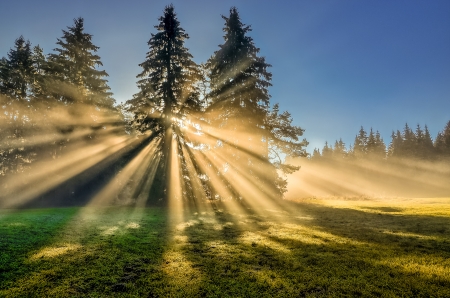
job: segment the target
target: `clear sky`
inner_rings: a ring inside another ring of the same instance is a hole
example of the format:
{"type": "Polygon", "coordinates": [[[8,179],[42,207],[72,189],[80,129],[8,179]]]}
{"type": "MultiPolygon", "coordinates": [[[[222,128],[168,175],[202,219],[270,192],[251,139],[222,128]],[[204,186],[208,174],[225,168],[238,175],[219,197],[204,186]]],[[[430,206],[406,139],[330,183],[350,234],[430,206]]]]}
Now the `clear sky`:
{"type": "Polygon", "coordinates": [[[323,0],[319,1],[291,0],[266,1],[256,0],[175,0],[171,2],[156,0],[16,0],[12,1],[0,0],[0,57],[5,56],[21,34],[34,45],[39,44],[47,54],[55,48],[56,39],[62,36],[62,29],[73,25],[73,19],[82,16],[85,20],[85,31],[93,35],[93,43],[100,47],[99,54],[109,77],[109,84],[118,103],[127,100],[137,91],[135,77],[140,71],[139,63],[143,62],[148,49],[147,42],[166,5],[173,3],[181,25],[191,37],[186,44],[198,63],[206,61],[223,41],[223,19],[219,16],[228,14],[231,6],[238,7],[242,21],[253,29],[250,35],[268,63],[272,64],[273,86],[270,90],[273,103],[279,102],[282,110],[291,112],[295,123],[306,130],[305,136],[310,143],[309,153],[316,147],[322,148],[326,139],[333,144],[340,136],[347,145],[351,144],[361,125],[367,130],[379,130],[386,143],[390,144],[390,131],[403,128],[406,121],[412,127],[427,124],[434,138],[450,119],[450,1],[381,0],[373,1],[345,0],[323,0]]]}

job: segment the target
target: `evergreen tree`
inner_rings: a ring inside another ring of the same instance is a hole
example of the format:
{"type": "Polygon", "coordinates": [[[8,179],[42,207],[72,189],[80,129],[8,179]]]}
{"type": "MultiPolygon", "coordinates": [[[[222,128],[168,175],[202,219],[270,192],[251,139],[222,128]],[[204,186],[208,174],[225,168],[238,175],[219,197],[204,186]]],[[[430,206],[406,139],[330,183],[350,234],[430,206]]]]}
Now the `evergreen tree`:
{"type": "Polygon", "coordinates": [[[95,54],[99,48],[92,43],[92,35],[84,32],[84,19],[80,17],[74,20],[74,25],[63,31],[62,39],[58,38],[56,44],[60,47],[54,49],[55,53],[48,55],[48,71],[54,79],[75,86],[78,92],[75,95],[64,88],[54,90],[55,96],[64,102],[80,102],[91,105],[97,108],[112,108],[114,103],[107,80],[103,78],[109,75],[105,71],[96,69],[99,66],[103,66],[99,56],[95,54]]]}
{"type": "Polygon", "coordinates": [[[44,70],[48,68],[48,63],[46,57],[43,52],[43,49],[38,45],[33,48],[32,60],[34,71],[32,86],[32,92],[34,97],[41,97],[39,98],[47,97],[47,91],[45,86],[46,82],[46,71],[44,70]]]}
{"type": "Polygon", "coordinates": [[[340,140],[335,142],[333,153],[333,157],[340,159],[343,159],[347,157],[347,153],[345,145],[345,144],[340,137],[340,140]]]}
{"type": "Polygon", "coordinates": [[[376,131],[375,138],[375,148],[374,153],[376,157],[381,158],[385,158],[386,156],[386,146],[383,139],[380,134],[379,131],[376,131]]]}
{"type": "Polygon", "coordinates": [[[414,156],[418,158],[423,159],[426,157],[425,148],[425,135],[419,124],[417,124],[415,132],[416,146],[414,154],[414,156]]]}
{"type": "Polygon", "coordinates": [[[354,149],[352,145],[353,144],[350,144],[349,149],[347,153],[347,157],[349,160],[353,160],[355,158],[355,154],[354,149]]]}
{"type": "Polygon", "coordinates": [[[367,153],[367,151],[368,139],[367,134],[363,127],[361,125],[361,127],[358,134],[355,138],[354,144],[353,147],[354,156],[357,157],[365,157],[367,153]]]}
{"type": "Polygon", "coordinates": [[[414,133],[407,123],[406,123],[404,128],[402,138],[403,136],[402,151],[402,155],[405,157],[414,157],[415,155],[417,142],[416,137],[414,133]]]}
{"type": "MultiPolygon", "coordinates": [[[[245,26],[241,21],[237,10],[234,6],[230,11],[229,17],[221,16],[225,20],[224,33],[224,42],[208,61],[207,66],[209,74],[211,92],[209,96],[211,103],[207,110],[212,126],[223,131],[229,131],[218,141],[224,144],[223,148],[218,148],[227,159],[227,164],[231,164],[233,171],[251,178],[252,182],[257,185],[264,184],[264,177],[260,174],[268,164],[269,146],[267,137],[264,131],[264,123],[268,110],[270,97],[267,89],[270,85],[271,73],[267,70],[270,66],[263,57],[258,57],[259,49],[255,46],[252,38],[246,35],[251,30],[249,26],[245,26]]],[[[266,180],[276,181],[276,173],[274,169],[271,174],[265,171],[271,177],[266,180]]],[[[235,197],[245,197],[236,189],[230,188],[235,197]]]]}
{"type": "MultiPolygon", "coordinates": [[[[140,90],[127,103],[129,112],[133,113],[132,126],[138,131],[143,133],[151,130],[155,138],[160,139],[158,150],[161,160],[158,167],[157,180],[153,185],[150,195],[156,198],[163,198],[169,194],[164,190],[168,182],[167,178],[171,177],[169,163],[172,158],[180,158],[180,156],[172,156],[172,140],[175,138],[178,147],[181,148],[182,143],[187,142],[187,137],[181,129],[179,121],[184,120],[189,114],[200,110],[201,106],[197,84],[202,78],[198,65],[192,60],[192,56],[184,45],[185,40],[189,38],[177,19],[173,5],[165,7],[164,14],[159,19],[159,24],[155,27],[159,33],[152,34],[148,44],[150,49],[146,56],[146,60],[139,65],[144,69],[138,76],[139,80],[137,84],[140,90]]],[[[180,161],[184,171],[186,170],[186,161],[183,156],[180,161]]]]}
{"type": "Polygon", "coordinates": [[[435,147],[438,154],[442,157],[450,157],[450,122],[449,120],[443,130],[443,131],[439,132],[436,138],[435,143],[435,147]]]}
{"type": "Polygon", "coordinates": [[[34,71],[33,67],[31,43],[20,36],[15,42],[14,48],[9,51],[7,60],[4,58],[0,64],[1,78],[1,92],[8,96],[19,100],[23,99],[27,99],[30,93],[31,84],[33,80],[33,75],[34,71]]]}
{"type": "Polygon", "coordinates": [[[423,144],[423,148],[424,152],[423,153],[425,158],[429,159],[433,159],[435,156],[435,152],[433,144],[433,139],[432,141],[431,135],[428,129],[427,125],[425,125],[424,130],[423,144]]]}
{"type": "Polygon", "coordinates": [[[3,56],[0,60],[0,94],[6,95],[8,92],[9,70],[8,67],[8,62],[6,58],[4,57],[3,56]]]}
{"type": "Polygon", "coordinates": [[[396,146],[397,142],[396,135],[394,131],[392,131],[391,136],[391,142],[389,143],[387,155],[389,156],[387,157],[393,157],[396,152],[396,146]]]}
{"type": "Polygon", "coordinates": [[[444,154],[445,150],[445,140],[444,136],[442,132],[438,132],[438,133],[435,139],[434,145],[436,154],[440,157],[444,154]]]}
{"type": "Polygon", "coordinates": [[[367,153],[373,156],[376,150],[377,144],[376,145],[375,135],[372,128],[371,127],[370,132],[367,141],[367,153]]]}
{"type": "Polygon", "coordinates": [[[148,43],[150,50],[146,56],[146,60],[139,65],[144,69],[138,76],[139,80],[137,84],[140,90],[128,103],[135,116],[134,120],[134,127],[140,131],[152,130],[164,133],[173,124],[172,117],[182,117],[190,111],[195,111],[200,109],[199,91],[195,84],[202,78],[198,65],[192,60],[192,56],[184,45],[184,41],[189,38],[177,19],[172,5],[165,7],[163,16],[159,18],[160,24],[154,27],[160,32],[152,35],[148,43]]]}
{"type": "MultiPolygon", "coordinates": [[[[268,156],[268,142],[263,142],[264,128],[264,122],[268,109],[270,96],[267,89],[271,84],[271,73],[267,70],[270,66],[263,57],[258,57],[259,49],[254,44],[252,38],[246,35],[252,29],[241,22],[237,9],[233,7],[230,11],[230,17],[221,16],[225,20],[224,35],[225,41],[209,60],[207,64],[210,74],[210,96],[212,103],[207,110],[211,113],[217,112],[217,116],[213,124],[228,130],[235,131],[245,127],[247,133],[255,135],[254,142],[249,143],[249,149],[259,155],[268,156]]],[[[234,139],[228,142],[237,144],[242,134],[235,133],[234,139]]]]}
{"type": "Polygon", "coordinates": [[[303,147],[308,143],[298,138],[304,133],[300,127],[293,126],[290,114],[286,112],[280,114],[278,104],[270,109],[268,89],[272,76],[268,69],[271,65],[265,62],[265,58],[258,56],[260,49],[255,46],[252,38],[246,34],[251,31],[250,27],[243,24],[236,8],[232,6],[229,17],[221,16],[225,21],[224,34],[224,42],[207,63],[210,81],[210,91],[209,98],[211,103],[207,110],[210,116],[210,121],[213,126],[231,132],[218,141],[226,143],[223,149],[231,164],[247,177],[252,177],[252,181],[256,186],[263,185],[271,188],[269,196],[281,196],[286,189],[286,181],[278,176],[276,169],[280,169],[286,173],[291,173],[299,168],[284,163],[278,153],[280,152],[292,157],[307,156],[303,147]]]}
{"type": "Polygon", "coordinates": [[[321,158],[321,154],[319,149],[318,148],[314,148],[313,153],[311,157],[311,160],[316,161],[320,159],[321,158]]]}
{"type": "Polygon", "coordinates": [[[443,131],[444,141],[445,141],[446,153],[447,156],[450,156],[450,121],[448,121],[443,131]]]}
{"type": "Polygon", "coordinates": [[[23,172],[34,159],[35,154],[28,145],[28,137],[32,132],[30,128],[34,127],[31,105],[31,98],[34,74],[34,69],[33,65],[31,43],[20,36],[15,42],[14,46],[7,54],[8,58],[2,58],[0,65],[0,90],[3,96],[0,96],[0,105],[2,109],[0,116],[0,138],[2,141],[4,150],[0,150],[1,174],[23,172]]]}
{"type": "Polygon", "coordinates": [[[391,137],[391,142],[389,146],[388,152],[388,156],[391,157],[399,157],[403,156],[404,146],[404,142],[403,137],[400,131],[398,129],[395,133],[393,130],[391,137]]]}
{"type": "Polygon", "coordinates": [[[333,150],[332,146],[329,146],[327,141],[326,141],[324,146],[322,150],[322,157],[327,158],[331,158],[333,155],[333,150]]]}

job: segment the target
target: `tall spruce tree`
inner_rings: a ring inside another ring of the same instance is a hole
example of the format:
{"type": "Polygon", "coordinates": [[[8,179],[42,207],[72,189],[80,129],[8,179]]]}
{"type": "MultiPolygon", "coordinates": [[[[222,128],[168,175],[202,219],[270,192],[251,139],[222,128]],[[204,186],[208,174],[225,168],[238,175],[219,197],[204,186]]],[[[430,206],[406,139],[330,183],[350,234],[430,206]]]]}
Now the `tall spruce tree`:
{"type": "MultiPolygon", "coordinates": [[[[240,19],[237,9],[234,7],[230,9],[230,17],[222,16],[225,21],[224,33],[224,42],[208,61],[207,66],[210,72],[210,96],[212,103],[208,108],[209,112],[218,112],[215,121],[216,126],[232,130],[238,130],[242,127],[246,127],[247,132],[255,135],[255,142],[248,143],[252,151],[267,157],[268,153],[267,142],[262,141],[264,121],[269,105],[270,96],[268,90],[272,76],[268,69],[271,65],[265,62],[265,57],[257,57],[260,49],[255,46],[252,38],[246,35],[251,31],[249,26],[244,25],[240,19]]],[[[235,139],[229,143],[239,143],[239,135],[235,133],[235,139]]]]}
{"type": "Polygon", "coordinates": [[[143,68],[142,72],[137,76],[138,80],[137,84],[140,90],[127,103],[129,112],[133,114],[131,124],[134,129],[142,133],[152,131],[153,137],[161,140],[158,150],[161,159],[159,163],[157,177],[151,191],[150,197],[159,199],[167,197],[168,193],[165,189],[171,175],[169,163],[172,158],[181,158],[180,163],[184,172],[186,168],[186,162],[184,157],[172,156],[172,140],[175,139],[177,145],[180,149],[186,137],[180,128],[179,121],[184,119],[189,114],[199,110],[201,106],[197,84],[202,78],[198,65],[192,60],[192,56],[183,43],[190,37],[181,26],[175,14],[173,4],[165,7],[163,16],[159,17],[159,24],[155,27],[159,33],[152,34],[148,44],[150,49],[146,56],[146,60],[139,65],[143,68]]]}
{"type": "Polygon", "coordinates": [[[32,89],[33,97],[38,97],[41,99],[47,97],[46,86],[45,88],[46,74],[46,69],[48,68],[47,59],[43,52],[43,49],[38,45],[33,48],[32,61],[34,69],[34,73],[32,85],[32,89]]]}
{"type": "Polygon", "coordinates": [[[84,32],[84,19],[81,17],[74,19],[74,25],[63,31],[63,38],[58,38],[56,43],[59,47],[54,49],[55,53],[48,55],[48,72],[56,80],[64,83],[73,85],[79,91],[75,95],[64,88],[60,88],[54,91],[56,98],[65,102],[80,102],[94,106],[99,109],[104,108],[112,108],[114,103],[110,89],[105,78],[109,75],[103,70],[99,70],[96,68],[103,65],[98,54],[96,54],[99,48],[92,43],[92,35],[84,32]]]}
{"type": "Polygon", "coordinates": [[[31,87],[33,80],[33,75],[34,73],[32,57],[33,53],[30,42],[25,40],[22,35],[19,38],[15,40],[14,48],[9,51],[7,59],[3,57],[0,67],[1,92],[9,97],[14,98],[19,100],[28,98],[31,92],[31,87]]]}
{"type": "Polygon", "coordinates": [[[32,107],[31,106],[34,76],[35,72],[33,62],[33,51],[31,47],[31,43],[21,36],[15,40],[14,46],[8,53],[6,58],[2,58],[0,65],[0,105],[2,109],[0,116],[0,138],[3,143],[3,149],[0,149],[0,174],[23,172],[35,158],[35,152],[30,148],[28,138],[32,132],[32,128],[34,127],[32,107]]]}
{"type": "Polygon", "coordinates": [[[164,11],[164,15],[159,18],[160,23],[155,27],[159,33],[152,34],[148,44],[150,48],[145,61],[139,65],[144,70],[136,77],[140,79],[137,83],[140,90],[128,102],[130,111],[134,113],[133,127],[142,132],[150,129],[154,131],[163,133],[173,125],[172,117],[183,117],[187,113],[198,110],[200,106],[199,91],[195,84],[202,78],[198,65],[192,60],[192,56],[184,45],[185,40],[189,38],[188,34],[184,31],[176,17],[173,5],[168,5],[164,11]]]}
{"type": "MultiPolygon", "coordinates": [[[[269,152],[267,138],[264,138],[264,120],[267,114],[270,97],[268,91],[272,74],[267,70],[270,66],[263,57],[257,56],[260,50],[255,46],[252,38],[247,35],[251,28],[242,23],[236,7],[231,7],[229,17],[221,16],[225,20],[224,33],[224,42],[207,63],[210,81],[210,98],[212,103],[208,108],[208,112],[212,115],[211,120],[213,126],[229,132],[219,141],[225,144],[221,149],[227,157],[227,163],[232,165],[232,169],[249,177],[256,186],[264,183],[265,178],[260,174],[264,167],[268,165],[268,158],[269,152]]],[[[276,176],[273,172],[269,179],[276,180],[276,176]]],[[[243,193],[235,193],[235,196],[244,197],[243,193]]]]}
{"type": "Polygon", "coordinates": [[[284,163],[279,153],[295,157],[307,155],[303,148],[308,142],[299,139],[303,132],[301,128],[292,125],[292,118],[288,112],[280,113],[277,104],[270,110],[270,96],[268,91],[272,75],[268,70],[271,65],[266,62],[264,57],[259,56],[260,49],[256,47],[252,39],[248,34],[251,30],[249,26],[242,23],[237,8],[231,7],[229,16],[221,16],[225,20],[224,33],[224,42],[206,64],[209,72],[210,84],[210,104],[207,111],[212,116],[210,121],[213,126],[228,132],[218,141],[225,144],[222,149],[227,157],[230,164],[245,177],[250,177],[253,184],[258,187],[264,185],[268,190],[268,196],[279,198],[286,189],[286,181],[278,176],[276,168],[280,169],[287,173],[291,173],[299,168],[284,163]]]}

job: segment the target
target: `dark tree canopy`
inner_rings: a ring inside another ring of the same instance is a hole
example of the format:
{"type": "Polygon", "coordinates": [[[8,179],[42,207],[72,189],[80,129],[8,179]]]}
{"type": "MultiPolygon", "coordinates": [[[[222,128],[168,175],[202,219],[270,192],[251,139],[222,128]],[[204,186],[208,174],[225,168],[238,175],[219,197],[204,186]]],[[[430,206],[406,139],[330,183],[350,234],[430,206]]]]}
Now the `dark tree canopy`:
{"type": "Polygon", "coordinates": [[[30,94],[34,75],[33,60],[33,53],[30,42],[25,40],[22,35],[19,38],[15,40],[14,48],[9,51],[8,58],[2,58],[0,65],[0,89],[2,93],[12,98],[19,99],[26,99],[30,94]]]}
{"type": "Polygon", "coordinates": [[[414,131],[406,122],[402,131],[398,130],[392,131],[390,144],[386,147],[383,139],[378,131],[374,132],[371,127],[369,136],[362,126],[356,136],[353,148],[351,144],[349,150],[345,149],[345,144],[336,141],[334,148],[329,146],[327,141],[321,153],[319,149],[315,148],[311,158],[313,160],[321,160],[322,157],[336,157],[341,156],[352,159],[375,159],[388,161],[399,159],[438,160],[447,160],[450,156],[450,121],[449,121],[442,131],[438,132],[436,139],[433,141],[427,125],[424,126],[424,130],[418,123],[414,131]]]}
{"type": "Polygon", "coordinates": [[[362,126],[361,127],[358,134],[355,138],[353,149],[355,157],[356,156],[363,156],[367,154],[367,148],[368,140],[367,133],[362,126]]]}
{"type": "Polygon", "coordinates": [[[443,130],[440,132],[438,134],[435,141],[435,147],[438,154],[445,157],[450,157],[450,120],[449,120],[443,130]]]}
{"type": "Polygon", "coordinates": [[[2,143],[0,147],[0,176],[12,173],[22,173],[35,158],[36,153],[30,148],[29,143],[32,143],[32,136],[35,130],[35,112],[33,95],[36,72],[33,59],[34,54],[30,43],[21,36],[15,40],[14,47],[7,53],[7,58],[3,57],[0,61],[0,105],[1,109],[0,118],[0,139],[2,143]]]}
{"type": "Polygon", "coordinates": [[[78,92],[78,98],[74,98],[65,90],[59,90],[55,95],[63,101],[72,102],[81,102],[99,107],[112,108],[114,101],[111,96],[110,88],[107,84],[107,80],[103,78],[109,75],[105,71],[96,69],[99,66],[103,66],[99,56],[95,54],[99,48],[92,43],[92,35],[84,32],[84,19],[80,17],[74,20],[74,25],[63,31],[63,38],[58,38],[56,43],[59,47],[54,49],[55,53],[50,54],[48,58],[48,71],[52,79],[75,86],[78,92]]]}
{"type": "Polygon", "coordinates": [[[198,65],[192,60],[192,56],[184,45],[185,40],[189,38],[177,19],[172,5],[165,7],[164,15],[159,18],[160,23],[155,27],[159,33],[152,34],[148,44],[150,48],[145,61],[139,65],[143,68],[142,72],[136,77],[140,79],[137,83],[140,90],[132,99],[128,101],[130,111],[134,113],[134,127],[141,132],[151,129],[156,132],[163,131],[173,124],[172,117],[181,117],[190,111],[200,109],[199,91],[195,84],[201,77],[198,65]]]}
{"type": "MultiPolygon", "coordinates": [[[[107,82],[104,78],[108,74],[95,68],[102,65],[99,55],[94,54],[99,48],[91,43],[92,35],[84,33],[83,18],[77,18],[73,26],[63,31],[63,37],[56,43],[61,47],[54,50],[57,52],[46,56],[40,46],[31,47],[31,43],[20,36],[15,42],[14,47],[9,51],[8,55],[0,60],[0,97],[2,112],[0,117],[1,125],[0,132],[4,145],[0,150],[1,160],[0,173],[20,173],[29,168],[32,162],[60,156],[69,142],[74,140],[69,136],[78,125],[83,133],[79,134],[87,139],[92,139],[94,135],[93,131],[105,126],[104,119],[114,122],[120,121],[117,116],[117,112],[112,115],[114,101],[111,96],[107,82]]],[[[105,128],[102,132],[109,131],[105,128]]]]}

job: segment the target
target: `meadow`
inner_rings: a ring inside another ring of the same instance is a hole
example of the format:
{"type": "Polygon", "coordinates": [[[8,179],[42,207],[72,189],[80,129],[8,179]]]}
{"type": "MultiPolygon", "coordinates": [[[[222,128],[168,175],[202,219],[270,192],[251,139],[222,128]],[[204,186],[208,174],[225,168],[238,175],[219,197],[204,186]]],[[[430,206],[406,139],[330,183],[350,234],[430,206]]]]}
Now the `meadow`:
{"type": "Polygon", "coordinates": [[[171,214],[168,208],[94,207],[16,210],[0,210],[0,297],[278,297],[450,297],[450,198],[403,199],[399,198],[334,197],[322,198],[312,197],[294,201],[285,201],[280,209],[233,211],[221,205],[214,205],[207,211],[189,211],[176,215],[171,214]]]}

